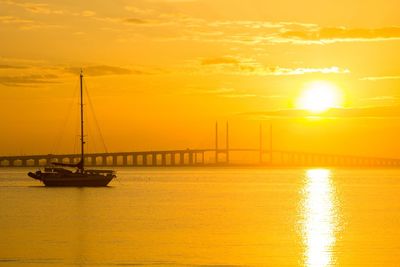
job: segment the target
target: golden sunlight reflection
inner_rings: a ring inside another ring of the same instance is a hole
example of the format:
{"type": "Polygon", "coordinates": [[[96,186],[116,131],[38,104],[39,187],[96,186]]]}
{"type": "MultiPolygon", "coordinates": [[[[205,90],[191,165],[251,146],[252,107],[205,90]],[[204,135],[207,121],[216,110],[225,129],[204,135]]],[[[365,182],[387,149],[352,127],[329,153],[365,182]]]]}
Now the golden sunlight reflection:
{"type": "Polygon", "coordinates": [[[337,224],[336,217],[336,209],[334,199],[334,192],[331,180],[331,171],[324,169],[313,169],[307,171],[304,192],[304,200],[302,210],[303,219],[302,224],[302,232],[305,250],[305,266],[316,267],[331,266],[334,262],[332,252],[336,237],[335,238],[337,224]]]}

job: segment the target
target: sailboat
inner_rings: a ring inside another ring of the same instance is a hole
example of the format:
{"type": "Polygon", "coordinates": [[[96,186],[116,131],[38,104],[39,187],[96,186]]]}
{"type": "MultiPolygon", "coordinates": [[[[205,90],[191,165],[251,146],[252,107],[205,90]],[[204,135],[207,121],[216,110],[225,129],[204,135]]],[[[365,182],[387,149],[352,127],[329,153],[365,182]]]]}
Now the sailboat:
{"type": "Polygon", "coordinates": [[[111,170],[95,170],[85,169],[84,152],[84,147],[85,143],[84,138],[84,125],[83,84],[83,73],[81,70],[80,77],[80,132],[81,158],[79,162],[75,164],[53,162],[51,167],[44,168],[44,171],[40,170],[36,171],[35,173],[29,172],[28,176],[43,182],[45,186],[70,187],[96,187],[107,186],[110,181],[116,177],[115,171],[111,170]],[[77,168],[73,171],[62,167],[68,167],[77,168]]]}

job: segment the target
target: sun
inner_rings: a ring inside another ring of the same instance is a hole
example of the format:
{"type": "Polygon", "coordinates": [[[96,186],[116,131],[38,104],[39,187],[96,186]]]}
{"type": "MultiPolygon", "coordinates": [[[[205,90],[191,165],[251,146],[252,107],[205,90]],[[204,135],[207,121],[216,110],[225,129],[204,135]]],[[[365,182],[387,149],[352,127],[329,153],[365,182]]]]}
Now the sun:
{"type": "Polygon", "coordinates": [[[329,82],[325,81],[314,81],[316,82],[309,83],[298,99],[297,102],[297,108],[309,111],[313,113],[321,113],[331,108],[340,106],[342,101],[341,93],[337,87],[333,84],[329,82]]]}

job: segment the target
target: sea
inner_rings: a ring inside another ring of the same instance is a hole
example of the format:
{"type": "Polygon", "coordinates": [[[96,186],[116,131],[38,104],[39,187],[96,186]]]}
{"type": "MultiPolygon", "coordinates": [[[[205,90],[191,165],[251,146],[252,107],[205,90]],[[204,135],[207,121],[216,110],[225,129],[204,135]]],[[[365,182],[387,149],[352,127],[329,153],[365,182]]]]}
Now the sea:
{"type": "Polygon", "coordinates": [[[400,169],[279,169],[257,168],[200,168],[117,168],[117,178],[104,188],[49,188],[25,175],[30,169],[18,168],[0,168],[0,266],[199,266],[209,267],[248,266],[400,266],[400,169]]]}

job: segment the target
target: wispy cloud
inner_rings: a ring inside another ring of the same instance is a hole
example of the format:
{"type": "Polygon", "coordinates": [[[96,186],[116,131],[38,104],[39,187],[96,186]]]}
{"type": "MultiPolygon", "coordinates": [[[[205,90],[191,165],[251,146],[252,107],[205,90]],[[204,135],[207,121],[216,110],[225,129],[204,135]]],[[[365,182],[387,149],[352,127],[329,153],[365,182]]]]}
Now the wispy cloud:
{"type": "MultiPolygon", "coordinates": [[[[18,59],[0,58],[0,85],[11,86],[30,86],[40,84],[48,84],[62,82],[65,80],[71,79],[71,73],[75,76],[79,74],[82,68],[58,65],[54,65],[48,62],[38,61],[33,61],[18,59]]],[[[166,73],[162,69],[143,66],[132,66],[128,67],[122,66],[98,65],[88,65],[82,64],[85,76],[101,76],[124,75],[151,75],[162,74],[166,73]]]]}
{"type": "Polygon", "coordinates": [[[389,80],[400,80],[400,75],[398,76],[376,76],[366,77],[360,78],[360,80],[367,81],[372,81],[389,80]]]}
{"type": "Polygon", "coordinates": [[[29,86],[41,84],[46,84],[55,83],[59,82],[57,80],[58,76],[50,74],[46,74],[48,75],[31,75],[9,76],[0,76],[0,84],[7,86],[29,86]]]}
{"type": "Polygon", "coordinates": [[[91,10],[85,10],[81,12],[81,16],[86,17],[92,17],[96,15],[96,12],[91,10]]]}
{"type": "Polygon", "coordinates": [[[203,59],[201,63],[203,64],[201,65],[210,65],[227,64],[239,64],[240,62],[239,60],[233,57],[227,56],[225,57],[221,57],[211,58],[203,59]]]}
{"type": "Polygon", "coordinates": [[[257,95],[255,94],[239,93],[232,93],[228,94],[224,94],[220,96],[222,97],[227,98],[248,98],[257,97],[257,95]]]}
{"type": "Polygon", "coordinates": [[[171,18],[175,23],[181,25],[185,30],[184,34],[180,36],[175,36],[176,39],[209,42],[221,42],[248,45],[275,43],[310,44],[326,44],[338,42],[364,42],[396,40],[400,39],[400,27],[366,28],[332,27],[331,28],[321,27],[316,24],[296,22],[275,22],[258,20],[208,21],[187,17],[183,21],[183,17],[176,16],[171,18]]]}
{"type": "Polygon", "coordinates": [[[17,6],[22,8],[29,12],[43,14],[61,14],[65,13],[62,10],[53,8],[48,4],[46,3],[40,3],[24,2],[12,0],[1,0],[0,3],[17,6]]]}
{"type": "Polygon", "coordinates": [[[0,64],[0,69],[23,69],[27,67],[15,65],[6,65],[0,64]]]}
{"type": "Polygon", "coordinates": [[[384,96],[377,96],[364,98],[360,99],[360,103],[365,106],[391,106],[398,105],[400,102],[398,97],[386,95],[382,95],[384,96]]]}
{"type": "Polygon", "coordinates": [[[242,116],[250,118],[255,118],[259,119],[266,118],[303,118],[313,116],[338,119],[340,118],[344,119],[365,118],[400,118],[400,105],[394,105],[392,106],[379,106],[359,108],[333,108],[328,110],[323,113],[317,115],[310,112],[306,110],[292,109],[286,109],[271,111],[251,112],[241,113],[237,116],[242,116]]]}
{"type": "Polygon", "coordinates": [[[235,92],[235,89],[231,88],[217,88],[213,89],[190,89],[189,92],[191,94],[204,94],[215,95],[226,94],[235,92]]]}
{"type": "MultiPolygon", "coordinates": [[[[93,66],[88,66],[83,68],[85,75],[90,76],[95,76],[116,75],[121,75],[140,74],[138,75],[145,74],[150,74],[150,73],[140,70],[136,69],[132,69],[120,67],[104,65],[97,65],[93,66]]],[[[76,67],[72,67],[70,68],[66,68],[66,71],[70,73],[76,74],[80,73],[81,68],[76,67]]]]}
{"type": "Polygon", "coordinates": [[[322,74],[347,74],[351,72],[348,68],[342,68],[335,66],[316,68],[318,67],[303,67],[295,68],[275,66],[267,66],[251,58],[247,58],[231,56],[223,56],[219,57],[201,59],[199,65],[195,66],[199,72],[220,73],[224,74],[245,75],[277,76],[301,75],[317,73],[322,74]]]}
{"type": "Polygon", "coordinates": [[[9,24],[25,24],[32,23],[33,21],[29,19],[26,19],[13,16],[0,16],[0,23],[9,24]]]}
{"type": "Polygon", "coordinates": [[[238,90],[233,88],[229,88],[223,87],[224,88],[204,89],[194,89],[192,88],[188,90],[186,90],[185,94],[190,95],[208,95],[216,97],[229,98],[245,98],[256,97],[259,95],[252,93],[248,92],[245,90],[238,90]]]}
{"type": "Polygon", "coordinates": [[[124,7],[124,9],[131,12],[135,14],[144,15],[148,15],[154,13],[155,11],[154,9],[146,8],[140,8],[136,6],[128,5],[124,7]]]}
{"type": "MultiPolygon", "coordinates": [[[[94,10],[82,10],[70,9],[45,2],[28,2],[13,0],[0,0],[0,3],[21,8],[30,13],[49,15],[77,16],[109,24],[103,27],[121,31],[121,38],[129,40],[129,28],[121,30],[121,25],[125,27],[153,27],[158,30],[134,32],[159,41],[184,41],[229,43],[243,45],[260,45],[281,43],[302,44],[326,44],[340,42],[363,42],[396,40],[400,39],[400,27],[396,26],[377,28],[324,27],[317,24],[291,21],[245,20],[208,20],[161,8],[156,9],[146,1],[142,2],[137,6],[133,4],[122,6],[119,14],[113,16],[105,15],[94,10]]],[[[30,23],[29,19],[22,19],[11,14],[0,17],[0,22],[7,23],[30,23]]],[[[159,0],[158,2],[187,2],[192,0],[159,0]]]]}
{"type": "Polygon", "coordinates": [[[127,19],[123,19],[123,22],[130,24],[147,24],[151,22],[149,21],[147,21],[143,19],[135,18],[125,18],[127,19]]]}
{"type": "Polygon", "coordinates": [[[340,68],[336,66],[330,66],[332,67],[316,68],[303,68],[305,67],[299,68],[282,68],[278,67],[275,69],[273,69],[273,75],[278,75],[276,76],[285,75],[299,75],[315,73],[326,74],[347,74],[351,71],[347,68],[340,68]]]}
{"type": "Polygon", "coordinates": [[[346,42],[356,42],[379,41],[398,39],[400,39],[400,27],[389,27],[372,29],[364,28],[357,28],[338,27],[334,28],[322,28],[314,29],[292,30],[287,29],[278,35],[276,39],[277,42],[286,41],[290,41],[302,43],[323,43],[346,42]]]}
{"type": "Polygon", "coordinates": [[[12,16],[0,16],[0,23],[5,24],[9,24],[14,27],[17,26],[18,29],[23,30],[41,29],[46,28],[60,28],[63,26],[52,24],[48,24],[40,22],[30,19],[23,18],[12,16]]]}

